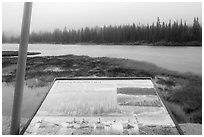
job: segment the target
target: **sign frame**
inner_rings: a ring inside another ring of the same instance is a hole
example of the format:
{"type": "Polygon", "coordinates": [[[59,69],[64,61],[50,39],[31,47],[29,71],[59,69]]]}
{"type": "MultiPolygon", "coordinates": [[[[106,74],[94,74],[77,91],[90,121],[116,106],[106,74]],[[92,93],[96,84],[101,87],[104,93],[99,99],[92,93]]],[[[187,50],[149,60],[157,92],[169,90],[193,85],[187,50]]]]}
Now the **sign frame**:
{"type": "Polygon", "coordinates": [[[158,92],[158,88],[157,88],[155,83],[154,82],[151,77],[56,77],[51,84],[48,90],[39,106],[38,106],[36,110],[29,120],[28,120],[23,128],[20,132],[20,135],[23,135],[26,130],[38,111],[46,98],[54,84],[57,80],[151,80],[151,82],[152,82],[157,95],[161,100],[168,113],[172,120],[175,125],[175,126],[177,130],[180,135],[184,135],[184,134],[179,125],[177,121],[174,117],[172,113],[166,104],[165,101],[160,92],[158,92]]]}

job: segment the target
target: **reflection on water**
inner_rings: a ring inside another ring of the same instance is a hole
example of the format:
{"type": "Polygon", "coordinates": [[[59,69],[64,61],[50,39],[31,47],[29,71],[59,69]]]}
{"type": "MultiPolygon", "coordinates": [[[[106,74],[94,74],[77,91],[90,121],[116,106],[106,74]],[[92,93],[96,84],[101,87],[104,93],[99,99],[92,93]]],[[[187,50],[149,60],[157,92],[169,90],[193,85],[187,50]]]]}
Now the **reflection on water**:
{"type": "MultiPolygon", "coordinates": [[[[48,90],[49,86],[43,87],[36,87],[31,88],[31,86],[26,83],[25,84],[24,88],[23,101],[21,117],[21,125],[20,130],[26,124],[29,119],[34,113],[39,105],[42,101],[43,98],[48,90]]],[[[2,85],[2,134],[6,134],[6,135],[10,133],[10,128],[12,109],[14,92],[14,83],[9,83],[3,82],[2,85]]]]}
{"type": "MultiPolygon", "coordinates": [[[[45,87],[40,87],[30,88],[27,86],[25,86],[24,89],[23,101],[22,110],[22,117],[26,117],[27,118],[31,116],[36,110],[37,106],[38,107],[42,100],[45,95],[45,94],[48,90],[49,86],[45,87]]],[[[2,85],[2,115],[5,116],[11,116],[13,102],[14,88],[14,84],[8,83],[3,82],[2,85]]]]}

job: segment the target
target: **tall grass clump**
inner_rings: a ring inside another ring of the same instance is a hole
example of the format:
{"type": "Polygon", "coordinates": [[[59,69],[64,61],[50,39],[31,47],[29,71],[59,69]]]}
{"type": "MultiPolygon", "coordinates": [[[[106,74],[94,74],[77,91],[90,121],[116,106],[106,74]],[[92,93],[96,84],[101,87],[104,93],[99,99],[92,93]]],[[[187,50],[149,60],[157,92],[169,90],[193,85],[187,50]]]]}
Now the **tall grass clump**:
{"type": "Polygon", "coordinates": [[[187,117],[186,113],[184,112],[182,107],[179,105],[174,103],[166,102],[167,107],[169,108],[171,112],[179,123],[186,123],[188,118],[187,117]]]}
{"type": "Polygon", "coordinates": [[[197,76],[190,76],[192,77],[186,76],[190,78],[188,78],[188,82],[183,83],[182,87],[174,90],[172,93],[170,93],[166,99],[168,102],[175,103],[181,106],[182,106],[184,112],[190,117],[190,121],[193,122],[203,123],[202,122],[202,78],[197,76]]]}

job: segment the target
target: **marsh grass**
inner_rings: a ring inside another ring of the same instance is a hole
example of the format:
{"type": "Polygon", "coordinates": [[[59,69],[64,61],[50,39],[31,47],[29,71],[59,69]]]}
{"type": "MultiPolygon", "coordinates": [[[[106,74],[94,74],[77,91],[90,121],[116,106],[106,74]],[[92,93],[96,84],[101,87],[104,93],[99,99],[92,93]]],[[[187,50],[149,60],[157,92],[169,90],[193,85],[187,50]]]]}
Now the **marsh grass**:
{"type": "Polygon", "coordinates": [[[122,88],[117,88],[117,93],[121,94],[136,95],[156,95],[156,92],[154,88],[135,88],[129,87],[126,87],[122,88]]]}
{"type": "Polygon", "coordinates": [[[117,101],[119,105],[123,105],[138,106],[144,106],[157,107],[161,107],[162,105],[159,99],[156,95],[137,95],[139,96],[132,95],[122,94],[118,94],[117,97],[117,101]]]}
{"type": "MultiPolygon", "coordinates": [[[[140,61],[136,61],[125,59],[109,58],[105,57],[99,58],[91,58],[87,56],[64,55],[64,56],[35,57],[28,57],[27,59],[26,80],[31,79],[39,79],[40,83],[36,86],[47,86],[53,81],[55,77],[70,77],[83,76],[88,77],[92,76],[105,77],[150,77],[154,78],[157,76],[169,77],[170,79],[167,81],[161,81],[167,88],[167,93],[163,94],[164,98],[167,102],[172,103],[171,107],[175,114],[179,114],[180,116],[178,116],[178,121],[185,122],[184,119],[179,120],[179,117],[184,116],[183,112],[187,115],[191,117],[192,122],[197,122],[202,123],[202,77],[194,74],[188,73],[180,73],[161,68],[153,64],[140,61]],[[43,71],[48,67],[54,67],[62,67],[63,72],[53,72],[51,71],[47,72],[43,71]],[[169,90],[167,85],[171,85],[173,88],[169,90]],[[72,71],[76,69],[79,71],[72,71]]],[[[17,63],[17,58],[13,57],[3,57],[2,62],[2,67],[4,71],[11,72],[12,68],[10,69],[5,67],[11,66],[17,63]]],[[[2,81],[9,83],[15,82],[15,73],[10,75],[6,75],[2,77],[2,81]]],[[[99,114],[108,111],[98,104],[97,109],[93,109],[93,113],[99,114]]],[[[78,110],[81,108],[78,106],[76,113],[83,114],[78,110]]],[[[115,110],[114,104],[108,108],[113,108],[112,111],[115,110]]],[[[69,109],[65,107],[63,111],[69,109]]],[[[94,97],[90,98],[91,101],[94,97]]],[[[53,102],[57,102],[54,99],[53,102]]],[[[82,104],[85,102],[81,102],[82,104]]]]}
{"type": "Polygon", "coordinates": [[[179,105],[174,103],[166,102],[167,108],[168,106],[174,116],[178,122],[182,122],[186,123],[190,121],[188,121],[188,116],[186,114],[183,110],[183,108],[179,105]]]}
{"type": "Polygon", "coordinates": [[[69,93],[51,94],[48,96],[49,100],[45,100],[45,101],[41,110],[42,111],[46,111],[51,115],[56,113],[59,115],[79,116],[84,116],[101,115],[105,115],[111,113],[117,113],[121,111],[118,108],[117,102],[115,97],[115,93],[110,93],[104,92],[106,93],[101,92],[95,93],[88,92],[84,93],[80,92],[67,92],[69,93]],[[57,97],[57,101],[56,99],[57,97]]]}
{"type": "MultiPolygon", "coordinates": [[[[202,122],[202,80],[200,77],[196,76],[191,75],[186,75],[187,79],[188,77],[188,81],[185,81],[179,84],[183,85],[181,87],[176,89],[169,93],[170,94],[166,97],[166,101],[176,104],[181,106],[183,112],[188,116],[190,120],[188,121],[193,122],[203,123],[202,122]]],[[[182,121],[185,122],[185,121],[186,120],[182,121]]]]}

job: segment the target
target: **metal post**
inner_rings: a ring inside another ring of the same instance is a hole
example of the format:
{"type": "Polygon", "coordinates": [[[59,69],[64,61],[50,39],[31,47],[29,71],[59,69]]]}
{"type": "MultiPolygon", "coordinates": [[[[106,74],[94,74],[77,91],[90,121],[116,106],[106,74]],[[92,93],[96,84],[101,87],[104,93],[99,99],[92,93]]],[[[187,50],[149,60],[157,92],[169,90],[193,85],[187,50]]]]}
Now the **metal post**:
{"type": "Polygon", "coordinates": [[[18,56],[18,60],[16,78],[15,89],[14,96],[12,113],[11,128],[10,133],[13,135],[17,135],[19,134],[20,126],[21,112],[22,102],[24,83],[25,71],[26,65],[27,51],[29,36],[29,32],[31,19],[32,3],[33,2],[25,2],[24,5],[23,17],[21,31],[21,37],[19,49],[18,56]]]}

